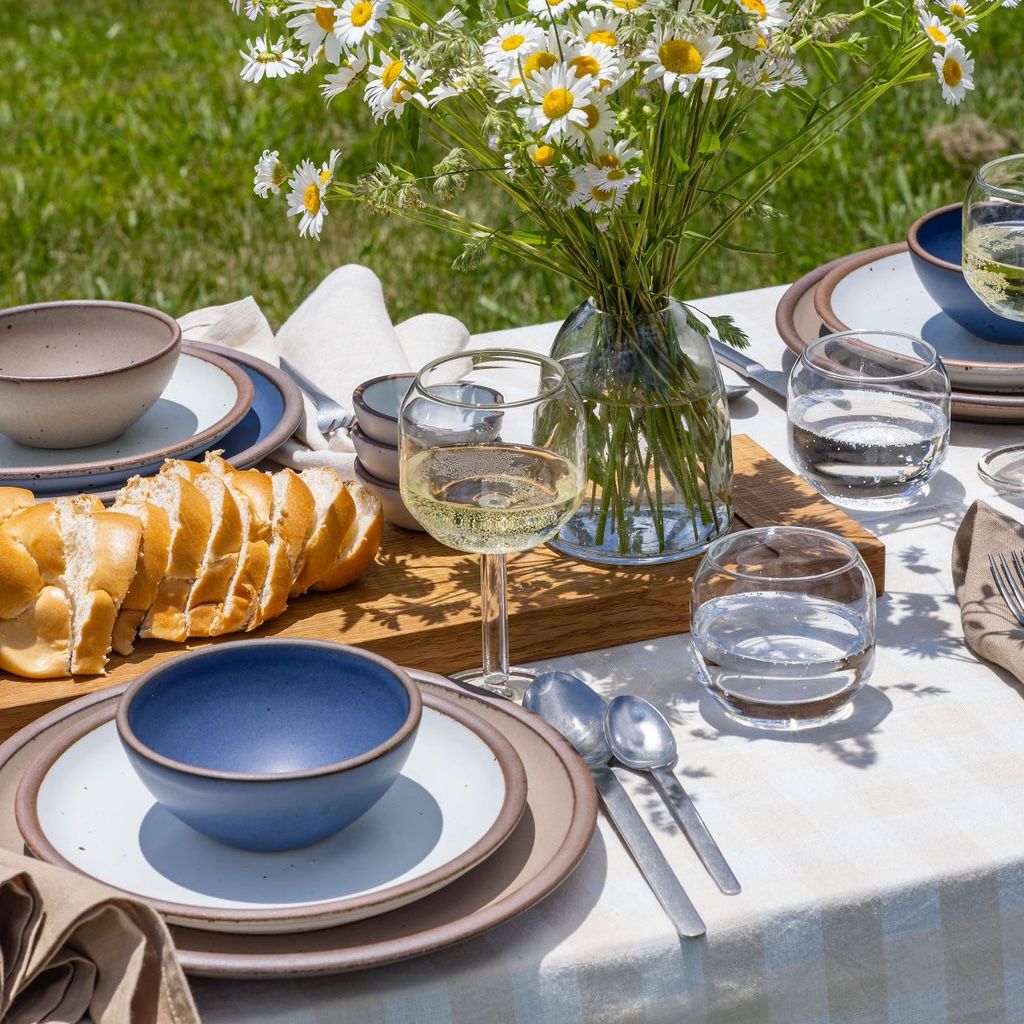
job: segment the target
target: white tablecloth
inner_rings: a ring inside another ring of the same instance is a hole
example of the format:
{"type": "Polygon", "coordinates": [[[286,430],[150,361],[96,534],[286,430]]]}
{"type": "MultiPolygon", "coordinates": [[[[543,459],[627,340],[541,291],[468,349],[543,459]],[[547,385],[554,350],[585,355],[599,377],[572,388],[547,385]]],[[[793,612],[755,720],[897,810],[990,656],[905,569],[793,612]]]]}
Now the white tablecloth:
{"type": "MultiPolygon", "coordinates": [[[[979,661],[964,647],[949,567],[952,536],[968,503],[979,495],[1012,512],[975,474],[980,451],[1024,430],[955,424],[951,453],[929,496],[908,512],[859,517],[887,542],[888,593],[879,601],[878,664],[849,721],[790,737],[752,732],[730,723],[696,682],[685,634],[544,663],[582,671],[604,692],[635,691],[660,705],[675,727],[684,779],[744,887],[740,896],[721,896],[682,837],[674,833],[650,789],[628,780],[708,926],[705,939],[680,942],[610,826],[604,820],[576,874],[542,905],[481,938],[422,959],[358,974],[291,982],[193,982],[204,1022],[353,1022],[357,1024],[596,1024],[943,1024],[1024,1020],[1024,689],[979,661]]],[[[710,313],[732,313],[751,337],[754,355],[772,369],[783,365],[785,351],[774,329],[774,309],[783,287],[712,298],[701,304],[710,313]]],[[[732,406],[733,424],[788,463],[782,406],[755,393],[732,406]]],[[[547,350],[557,325],[544,325],[474,338],[475,343],[547,350]]]]}

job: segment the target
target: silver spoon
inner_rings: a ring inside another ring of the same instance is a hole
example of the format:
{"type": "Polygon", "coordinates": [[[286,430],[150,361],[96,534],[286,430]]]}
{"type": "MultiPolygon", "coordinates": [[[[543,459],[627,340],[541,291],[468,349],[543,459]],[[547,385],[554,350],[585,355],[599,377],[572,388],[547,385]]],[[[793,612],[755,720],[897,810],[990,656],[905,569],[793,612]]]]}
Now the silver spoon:
{"type": "Polygon", "coordinates": [[[649,772],[664,802],[713,879],[724,894],[738,894],[741,890],[740,885],[687,793],[672,770],[678,759],[677,745],[669,724],[657,708],[642,698],[630,695],[614,697],[607,708],[605,723],[608,741],[616,758],[627,767],[649,772]]]}
{"type": "Polygon", "coordinates": [[[563,735],[588,765],[606,812],[680,936],[696,937],[705,934],[705,926],[623,786],[609,766],[612,756],[605,733],[606,701],[578,677],[563,672],[546,672],[537,676],[524,695],[523,707],[544,719],[563,735]]]}
{"type": "Polygon", "coordinates": [[[731,401],[745,396],[751,389],[750,385],[730,384],[726,384],[726,392],[727,400],[731,401]]]}

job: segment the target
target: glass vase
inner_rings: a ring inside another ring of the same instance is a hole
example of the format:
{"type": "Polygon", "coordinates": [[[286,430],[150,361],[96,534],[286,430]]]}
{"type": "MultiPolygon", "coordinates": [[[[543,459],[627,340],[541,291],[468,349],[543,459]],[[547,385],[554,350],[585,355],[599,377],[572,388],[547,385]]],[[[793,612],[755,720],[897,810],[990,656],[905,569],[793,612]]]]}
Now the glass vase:
{"type": "Polygon", "coordinates": [[[586,561],[622,565],[648,565],[679,560],[698,554],[730,528],[732,516],[732,465],[731,432],[723,380],[706,337],[690,325],[686,309],[674,300],[662,308],[646,303],[652,311],[623,314],[602,313],[590,299],[575,309],[559,330],[551,355],[563,364],[584,401],[588,440],[588,486],[582,505],[550,545],[561,552],[586,561]]]}

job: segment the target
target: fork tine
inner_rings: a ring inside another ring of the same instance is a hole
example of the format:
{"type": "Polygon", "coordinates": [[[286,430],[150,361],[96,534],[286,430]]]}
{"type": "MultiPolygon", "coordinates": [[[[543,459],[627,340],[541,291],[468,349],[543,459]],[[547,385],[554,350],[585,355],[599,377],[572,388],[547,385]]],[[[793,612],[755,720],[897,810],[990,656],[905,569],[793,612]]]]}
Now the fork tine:
{"type": "Polygon", "coordinates": [[[1010,554],[1011,560],[1016,571],[1017,577],[1021,584],[1024,585],[1024,552],[1019,552],[1011,550],[1010,554]]]}
{"type": "Polygon", "coordinates": [[[1014,581],[1005,556],[1000,552],[998,565],[994,556],[990,553],[988,557],[993,578],[1005,603],[1020,625],[1024,626],[1024,600],[1014,581]]]}

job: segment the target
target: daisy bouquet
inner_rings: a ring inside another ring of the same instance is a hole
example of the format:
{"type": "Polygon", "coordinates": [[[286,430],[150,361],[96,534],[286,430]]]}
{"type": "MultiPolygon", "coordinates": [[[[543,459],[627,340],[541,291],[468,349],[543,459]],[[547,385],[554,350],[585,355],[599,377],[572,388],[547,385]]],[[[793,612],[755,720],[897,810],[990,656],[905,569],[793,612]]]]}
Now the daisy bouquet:
{"type": "Polygon", "coordinates": [[[243,77],[252,81],[313,74],[327,103],[346,90],[360,94],[380,133],[379,162],[353,181],[336,177],[337,152],[289,167],[270,149],[257,161],[254,188],[261,197],[283,190],[301,235],[319,238],[332,201],[355,202],[453,232],[465,240],[456,267],[469,270],[491,254],[526,260],[572,281],[590,301],[568,320],[556,348],[579,382],[590,416],[592,493],[579,521],[590,546],[645,557],[692,549],[729,526],[728,420],[713,362],[708,367],[698,340],[711,330],[735,345],[745,341],[727,316],[706,320],[690,305],[673,301],[699,263],[718,248],[736,248],[728,234],[740,219],[774,216],[764,197],[789,170],[896,86],[932,79],[947,103],[959,103],[973,86],[974,61],[965,44],[981,20],[1015,0],[846,0],[841,9],[827,0],[464,0],[443,14],[418,0],[302,0],[293,4],[234,0],[239,13],[263,26],[243,52],[243,77]],[[459,196],[471,179],[485,179],[502,197],[497,221],[485,224],[460,209],[459,196]],[[802,117],[781,122],[773,114],[783,103],[797,106],[802,117]]]}

